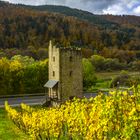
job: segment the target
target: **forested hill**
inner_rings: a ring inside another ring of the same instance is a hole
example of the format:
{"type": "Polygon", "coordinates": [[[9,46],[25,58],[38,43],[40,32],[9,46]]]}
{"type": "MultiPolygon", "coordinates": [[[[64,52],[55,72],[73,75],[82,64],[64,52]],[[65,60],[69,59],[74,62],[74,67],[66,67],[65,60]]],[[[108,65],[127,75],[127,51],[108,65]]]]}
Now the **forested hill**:
{"type": "Polygon", "coordinates": [[[82,47],[84,51],[84,56],[89,56],[94,53],[100,54],[106,57],[119,57],[125,54],[125,57],[128,53],[131,57],[135,56],[139,57],[140,43],[140,17],[132,16],[123,16],[101,15],[95,15],[91,13],[84,11],[61,6],[52,6],[48,5],[42,6],[31,6],[8,4],[10,3],[0,1],[0,57],[6,56],[10,57],[16,54],[28,55],[34,57],[35,59],[39,59],[43,57],[47,57],[47,48],[49,40],[51,39],[55,40],[60,43],[64,46],[69,46],[69,45],[82,47]],[[117,56],[113,55],[117,52],[117,56]]]}
{"type": "Polygon", "coordinates": [[[89,12],[77,9],[74,9],[69,7],[63,6],[47,5],[36,6],[22,5],[20,4],[19,6],[26,8],[27,8],[40,11],[47,11],[53,13],[57,13],[62,14],[66,16],[71,16],[75,17],[79,19],[85,20],[94,24],[99,25],[106,26],[112,25],[116,24],[111,21],[109,21],[105,19],[98,15],[93,14],[89,12]]]}
{"type": "Polygon", "coordinates": [[[126,23],[135,25],[139,26],[140,22],[140,17],[127,15],[116,16],[110,15],[96,15],[87,11],[85,11],[81,10],[68,7],[64,6],[49,5],[33,6],[27,5],[23,5],[19,4],[19,6],[26,8],[32,9],[40,11],[46,11],[54,13],[58,13],[62,14],[66,16],[71,16],[75,17],[79,19],[85,20],[94,24],[98,25],[102,25],[104,27],[108,27],[112,28],[111,27],[116,25],[117,23],[122,24],[126,24],[126,23]]]}

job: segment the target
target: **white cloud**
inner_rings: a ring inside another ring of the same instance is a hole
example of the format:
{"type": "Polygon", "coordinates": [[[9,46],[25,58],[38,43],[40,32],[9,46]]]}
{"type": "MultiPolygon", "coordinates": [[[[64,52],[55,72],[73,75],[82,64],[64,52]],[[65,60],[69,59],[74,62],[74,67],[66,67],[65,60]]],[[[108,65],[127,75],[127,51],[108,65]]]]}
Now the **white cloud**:
{"type": "Polygon", "coordinates": [[[139,0],[125,0],[121,2],[124,3],[124,7],[126,4],[126,6],[128,9],[132,9],[135,5],[139,4],[139,0]]]}
{"type": "Polygon", "coordinates": [[[140,6],[137,7],[133,9],[134,14],[139,15],[140,15],[140,6]]]}
{"type": "Polygon", "coordinates": [[[30,5],[38,5],[45,4],[45,0],[6,0],[4,1],[8,1],[12,3],[17,3],[15,4],[20,3],[30,5]]]}
{"type": "Polygon", "coordinates": [[[120,15],[126,12],[125,11],[125,10],[121,4],[116,5],[118,4],[111,6],[110,6],[106,9],[103,10],[103,14],[107,14],[120,15]]]}
{"type": "Polygon", "coordinates": [[[140,16],[140,1],[138,0],[118,0],[118,3],[114,3],[116,4],[110,6],[109,4],[108,8],[104,9],[103,10],[103,14],[107,14],[122,15],[129,15],[127,14],[132,15],[136,15],[140,16]]]}
{"type": "Polygon", "coordinates": [[[113,14],[118,15],[127,14],[134,15],[132,14],[139,15],[140,17],[140,7],[139,9],[140,4],[140,0],[4,0],[14,3],[19,3],[31,5],[40,5],[49,4],[62,5],[71,7],[86,10],[92,12],[96,14],[113,14]]]}

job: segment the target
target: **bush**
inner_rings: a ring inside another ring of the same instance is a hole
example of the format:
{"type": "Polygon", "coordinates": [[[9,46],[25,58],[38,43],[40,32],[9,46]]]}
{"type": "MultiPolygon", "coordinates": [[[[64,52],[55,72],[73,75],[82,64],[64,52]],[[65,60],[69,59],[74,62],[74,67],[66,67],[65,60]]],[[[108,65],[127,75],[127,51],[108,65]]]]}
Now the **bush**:
{"type": "Polygon", "coordinates": [[[125,140],[139,140],[140,136],[140,123],[139,119],[140,113],[140,97],[139,92],[134,92],[137,90],[133,90],[133,95],[129,95],[129,92],[123,91],[125,92],[119,91],[110,92],[111,96],[100,94],[94,98],[86,99],[79,100],[81,99],[75,99],[72,101],[68,101],[64,104],[58,107],[47,109],[38,109],[32,108],[24,104],[21,105],[21,112],[18,111],[12,108],[6,103],[5,106],[9,116],[18,127],[31,136],[34,140],[47,140],[45,139],[54,140],[70,140],[68,139],[77,140],[120,140],[118,139],[125,140]]]}
{"type": "Polygon", "coordinates": [[[0,94],[5,95],[19,94],[30,93],[35,93],[44,91],[43,85],[48,79],[48,60],[39,61],[35,61],[33,58],[25,57],[27,56],[23,57],[18,55],[19,56],[15,56],[10,60],[9,60],[5,58],[0,59],[0,94]]]}
{"type": "Polygon", "coordinates": [[[91,59],[90,59],[92,63],[95,68],[96,71],[105,71],[120,70],[128,68],[126,67],[128,66],[124,63],[120,63],[118,59],[106,58],[103,57],[99,55],[95,55],[91,56],[91,59]]]}
{"type": "Polygon", "coordinates": [[[95,69],[92,64],[88,59],[83,59],[82,64],[83,62],[83,80],[84,90],[86,90],[87,91],[90,87],[91,89],[91,86],[95,85],[97,78],[95,76],[95,69]]]}
{"type": "Polygon", "coordinates": [[[131,62],[129,65],[131,69],[136,71],[140,70],[140,60],[136,60],[138,61],[131,62]]]}
{"type": "Polygon", "coordinates": [[[96,72],[97,71],[105,70],[106,69],[105,64],[105,58],[99,55],[95,55],[91,56],[91,59],[90,59],[92,63],[95,68],[96,72]]]}
{"type": "Polygon", "coordinates": [[[131,78],[126,71],[122,71],[120,75],[115,77],[115,78],[112,79],[110,87],[112,88],[120,86],[130,86],[130,78],[131,78]]]}

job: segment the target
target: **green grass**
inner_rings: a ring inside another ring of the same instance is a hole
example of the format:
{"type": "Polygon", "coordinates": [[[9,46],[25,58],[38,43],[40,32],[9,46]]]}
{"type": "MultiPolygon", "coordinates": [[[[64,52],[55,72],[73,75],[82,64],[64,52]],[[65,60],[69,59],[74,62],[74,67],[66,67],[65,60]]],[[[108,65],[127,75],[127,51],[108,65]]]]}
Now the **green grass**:
{"type": "MultiPolygon", "coordinates": [[[[96,72],[95,74],[97,78],[97,81],[95,86],[91,87],[92,88],[88,90],[94,92],[99,91],[109,91],[110,90],[110,86],[111,80],[115,77],[120,75],[121,71],[114,71],[112,72],[96,72]]],[[[140,72],[138,72],[132,71],[134,72],[128,71],[128,73],[131,77],[135,78],[136,77],[140,77],[140,72]]]]}
{"type": "Polygon", "coordinates": [[[5,110],[0,108],[0,140],[29,140],[29,136],[25,135],[22,131],[18,129],[10,119],[8,119],[7,115],[5,111],[5,110]]]}
{"type": "MultiPolygon", "coordinates": [[[[105,80],[109,79],[108,80],[113,78],[119,75],[120,75],[121,71],[115,71],[111,72],[96,72],[96,75],[98,79],[105,79],[103,80],[107,79],[105,80]]],[[[129,75],[133,77],[138,77],[136,76],[140,77],[140,72],[131,71],[127,71],[129,75]]]]}
{"type": "Polygon", "coordinates": [[[101,80],[103,81],[99,80],[98,80],[95,86],[92,86],[90,90],[91,92],[95,92],[99,91],[108,92],[110,88],[110,81],[112,80],[101,80]]]}

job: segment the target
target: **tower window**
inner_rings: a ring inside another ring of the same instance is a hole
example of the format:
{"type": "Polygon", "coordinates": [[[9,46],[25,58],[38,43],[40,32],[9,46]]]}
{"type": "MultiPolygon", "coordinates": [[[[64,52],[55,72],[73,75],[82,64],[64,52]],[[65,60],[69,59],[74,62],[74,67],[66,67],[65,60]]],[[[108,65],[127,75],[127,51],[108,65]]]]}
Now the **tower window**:
{"type": "Polygon", "coordinates": [[[53,76],[55,76],[55,71],[53,71],[53,76]]]}
{"type": "Polygon", "coordinates": [[[53,62],[55,62],[55,57],[53,57],[53,62]]]}
{"type": "Polygon", "coordinates": [[[73,72],[71,70],[70,73],[70,78],[72,76],[73,72]]]}
{"type": "Polygon", "coordinates": [[[69,60],[70,58],[70,62],[72,62],[72,56],[70,56],[69,60]]]}

